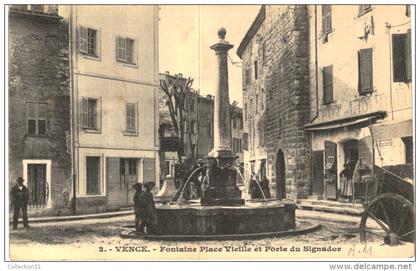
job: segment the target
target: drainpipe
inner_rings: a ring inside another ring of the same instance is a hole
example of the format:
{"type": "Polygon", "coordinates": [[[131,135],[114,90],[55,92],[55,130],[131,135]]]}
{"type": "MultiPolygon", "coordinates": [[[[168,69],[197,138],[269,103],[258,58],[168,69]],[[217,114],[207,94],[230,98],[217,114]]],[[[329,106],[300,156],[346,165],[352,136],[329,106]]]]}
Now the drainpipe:
{"type": "Polygon", "coordinates": [[[392,64],[393,66],[392,60],[393,62],[392,55],[392,50],[391,32],[390,34],[391,28],[391,24],[387,22],[386,22],[385,26],[386,26],[389,38],[389,64],[390,62],[389,69],[389,75],[390,73],[389,80],[390,97],[391,115],[391,119],[394,120],[393,100],[393,96],[392,83],[393,85],[392,78],[393,74],[392,73],[392,64]]]}
{"type": "Polygon", "coordinates": [[[315,21],[314,25],[315,35],[315,81],[316,101],[316,112],[315,116],[311,119],[310,123],[311,123],[318,117],[319,113],[319,100],[318,95],[319,97],[318,90],[318,35],[317,16],[317,5],[315,5],[314,13],[315,21]]]}
{"type": "Polygon", "coordinates": [[[74,84],[73,79],[74,81],[73,58],[73,17],[73,7],[74,6],[70,5],[69,24],[69,51],[70,81],[70,101],[71,103],[70,107],[71,135],[71,157],[72,163],[71,161],[72,183],[72,191],[73,197],[71,209],[74,216],[76,213],[76,170],[75,137],[75,115],[74,88],[74,84]]]}

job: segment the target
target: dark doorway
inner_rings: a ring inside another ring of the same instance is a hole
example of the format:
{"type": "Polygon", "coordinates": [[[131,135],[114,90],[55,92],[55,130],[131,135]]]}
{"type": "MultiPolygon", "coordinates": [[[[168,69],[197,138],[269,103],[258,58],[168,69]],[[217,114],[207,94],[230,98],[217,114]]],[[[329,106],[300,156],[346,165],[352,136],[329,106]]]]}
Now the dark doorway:
{"type": "Polygon", "coordinates": [[[28,164],[28,178],[27,182],[28,190],[30,195],[29,204],[30,207],[45,207],[47,200],[47,194],[46,171],[46,164],[28,164]]]}
{"type": "Polygon", "coordinates": [[[285,161],[283,152],[280,149],[277,154],[276,163],[276,180],[277,198],[281,198],[282,199],[286,197],[286,188],[285,169],[285,161]]]}
{"type": "Polygon", "coordinates": [[[355,165],[357,161],[359,158],[359,154],[358,141],[353,139],[349,139],[351,140],[348,140],[343,143],[344,157],[344,163],[348,162],[352,165],[355,165]]]}

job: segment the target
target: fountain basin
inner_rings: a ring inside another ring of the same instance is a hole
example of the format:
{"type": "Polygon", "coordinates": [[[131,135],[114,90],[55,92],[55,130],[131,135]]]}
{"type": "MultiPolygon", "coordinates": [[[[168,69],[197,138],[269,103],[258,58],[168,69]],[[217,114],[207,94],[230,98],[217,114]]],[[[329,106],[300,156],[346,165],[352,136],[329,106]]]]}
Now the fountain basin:
{"type": "Polygon", "coordinates": [[[234,206],[203,206],[198,202],[191,201],[184,204],[172,205],[158,204],[156,207],[158,224],[156,230],[156,235],[169,235],[174,236],[178,235],[187,236],[202,236],[244,234],[253,234],[286,231],[295,228],[295,204],[287,200],[272,200],[267,202],[246,201],[244,205],[234,206]]]}

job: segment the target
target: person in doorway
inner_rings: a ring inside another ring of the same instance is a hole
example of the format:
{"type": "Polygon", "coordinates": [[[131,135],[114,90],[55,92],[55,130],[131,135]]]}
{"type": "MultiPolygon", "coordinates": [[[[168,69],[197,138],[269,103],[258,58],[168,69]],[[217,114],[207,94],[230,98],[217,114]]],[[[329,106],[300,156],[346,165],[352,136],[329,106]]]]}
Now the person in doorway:
{"type": "Polygon", "coordinates": [[[140,230],[145,234],[151,233],[154,232],[155,228],[157,225],[157,215],[154,201],[152,191],[155,185],[153,182],[148,182],[143,186],[145,186],[145,190],[142,195],[142,203],[143,208],[142,208],[140,217],[142,221],[141,223],[140,230]]]}
{"type": "Polygon", "coordinates": [[[135,226],[136,232],[140,232],[142,231],[140,226],[142,222],[141,217],[141,213],[143,208],[144,209],[143,203],[144,203],[142,195],[143,191],[143,185],[140,183],[136,183],[133,187],[135,190],[136,191],[133,198],[134,204],[135,224],[135,226]]]}
{"type": "Polygon", "coordinates": [[[266,199],[269,198],[270,198],[270,194],[269,183],[268,179],[265,176],[260,183],[260,185],[266,199]]]}
{"type": "Polygon", "coordinates": [[[13,217],[13,229],[17,229],[18,223],[18,219],[20,210],[22,210],[22,215],[24,227],[27,229],[29,229],[28,217],[27,212],[27,207],[29,199],[29,193],[27,187],[22,183],[24,183],[24,179],[20,176],[17,180],[17,184],[11,189],[11,194],[12,204],[14,208],[13,217]]]}
{"type": "Polygon", "coordinates": [[[352,176],[353,175],[351,162],[348,159],[344,165],[344,169],[341,171],[340,176],[340,180],[341,196],[346,199],[349,200],[351,199],[353,193],[352,176]]]}

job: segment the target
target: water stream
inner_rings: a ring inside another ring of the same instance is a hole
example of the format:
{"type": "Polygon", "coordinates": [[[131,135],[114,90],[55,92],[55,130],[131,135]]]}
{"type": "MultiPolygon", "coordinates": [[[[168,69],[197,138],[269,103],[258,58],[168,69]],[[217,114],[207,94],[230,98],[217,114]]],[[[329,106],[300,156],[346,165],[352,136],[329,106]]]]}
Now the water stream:
{"type": "Polygon", "coordinates": [[[181,193],[178,198],[176,202],[177,206],[178,205],[180,200],[183,196],[184,191],[191,178],[194,174],[196,172],[199,170],[204,168],[204,166],[200,167],[199,167],[192,172],[189,176],[186,182],[185,182],[183,187],[182,188],[181,193]]]}
{"type": "MultiPolygon", "coordinates": [[[[257,178],[254,174],[244,167],[240,166],[238,167],[242,168],[248,172],[249,174],[255,178],[256,182],[257,183],[261,193],[266,203],[267,201],[267,199],[261,186],[257,178]]],[[[242,174],[241,174],[239,169],[236,167],[235,167],[237,170],[241,175],[241,176],[243,180],[242,174]]]]}

